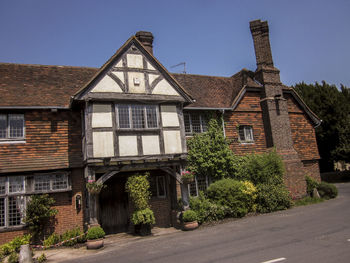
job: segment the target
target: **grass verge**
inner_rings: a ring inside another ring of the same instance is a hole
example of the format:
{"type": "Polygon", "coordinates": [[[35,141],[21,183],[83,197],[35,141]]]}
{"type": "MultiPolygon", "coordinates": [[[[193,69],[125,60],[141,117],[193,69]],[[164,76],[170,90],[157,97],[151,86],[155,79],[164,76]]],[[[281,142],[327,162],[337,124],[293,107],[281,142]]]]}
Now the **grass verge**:
{"type": "Polygon", "coordinates": [[[319,203],[325,201],[325,199],[321,198],[306,196],[308,197],[301,198],[303,199],[295,200],[294,202],[294,206],[303,206],[313,204],[319,203]]]}

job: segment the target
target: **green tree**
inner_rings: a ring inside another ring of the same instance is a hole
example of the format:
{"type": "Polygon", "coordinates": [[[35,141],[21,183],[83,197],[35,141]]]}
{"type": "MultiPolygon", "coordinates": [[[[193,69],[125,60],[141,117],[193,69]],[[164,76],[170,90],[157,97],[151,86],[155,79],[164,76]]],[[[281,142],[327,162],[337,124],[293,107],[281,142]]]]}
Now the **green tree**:
{"type": "Polygon", "coordinates": [[[188,141],[188,169],[198,175],[207,175],[213,178],[219,179],[227,177],[233,174],[235,170],[235,156],[230,148],[228,143],[223,134],[221,126],[216,119],[210,119],[208,126],[208,131],[204,133],[193,135],[195,136],[188,141]]]}
{"type": "Polygon", "coordinates": [[[334,161],[339,161],[341,160],[350,162],[350,89],[342,85],[339,90],[335,85],[330,85],[323,81],[322,84],[317,83],[313,84],[308,84],[302,83],[296,84],[294,88],[312,110],[323,122],[316,130],[316,134],[318,146],[321,158],[321,171],[332,171],[334,161]]]}

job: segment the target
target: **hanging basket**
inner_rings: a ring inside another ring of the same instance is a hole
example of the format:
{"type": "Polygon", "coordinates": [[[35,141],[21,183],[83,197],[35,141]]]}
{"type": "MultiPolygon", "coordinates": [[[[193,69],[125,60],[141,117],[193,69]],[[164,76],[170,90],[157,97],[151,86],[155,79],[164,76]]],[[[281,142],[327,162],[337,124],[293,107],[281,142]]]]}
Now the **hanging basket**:
{"type": "Polygon", "coordinates": [[[86,187],[89,193],[95,195],[99,194],[101,191],[101,190],[106,186],[102,184],[104,183],[99,183],[95,181],[89,181],[86,185],[86,187]]]}

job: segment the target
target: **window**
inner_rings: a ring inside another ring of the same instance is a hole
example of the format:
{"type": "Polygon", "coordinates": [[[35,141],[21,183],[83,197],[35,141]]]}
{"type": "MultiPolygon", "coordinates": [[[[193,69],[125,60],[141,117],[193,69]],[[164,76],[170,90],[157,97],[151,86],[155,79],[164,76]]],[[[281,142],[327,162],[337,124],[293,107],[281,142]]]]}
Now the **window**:
{"type": "Polygon", "coordinates": [[[186,112],[188,113],[184,113],[184,117],[185,131],[186,135],[191,135],[195,133],[199,133],[206,132],[207,130],[207,121],[204,115],[203,114],[195,113],[190,113],[186,112]]]}
{"type": "Polygon", "coordinates": [[[121,104],[117,105],[118,115],[118,124],[120,129],[145,129],[158,128],[158,114],[157,105],[127,105],[121,104]]]}
{"type": "Polygon", "coordinates": [[[195,181],[190,184],[189,185],[189,191],[191,196],[198,196],[200,191],[205,191],[208,187],[210,183],[210,178],[207,176],[195,176],[195,181]]]}
{"type": "Polygon", "coordinates": [[[68,189],[68,178],[67,174],[58,174],[54,175],[43,175],[35,176],[34,179],[34,191],[39,192],[43,192],[59,190],[63,190],[68,189]]]}
{"type": "Polygon", "coordinates": [[[152,195],[152,197],[163,198],[167,197],[166,196],[166,180],[165,176],[154,176],[150,177],[150,188],[152,195]]]}
{"type": "Polygon", "coordinates": [[[250,143],[254,142],[253,134],[253,130],[252,126],[246,125],[241,125],[243,126],[239,126],[239,141],[243,143],[250,143]]]}
{"type": "Polygon", "coordinates": [[[24,137],[24,115],[22,114],[0,114],[0,139],[12,139],[14,140],[19,139],[23,139],[24,137]]]}
{"type": "Polygon", "coordinates": [[[13,176],[9,177],[1,177],[0,180],[0,227],[6,227],[17,226],[23,224],[24,213],[25,209],[25,195],[24,197],[25,189],[25,180],[24,176],[13,176]]]}

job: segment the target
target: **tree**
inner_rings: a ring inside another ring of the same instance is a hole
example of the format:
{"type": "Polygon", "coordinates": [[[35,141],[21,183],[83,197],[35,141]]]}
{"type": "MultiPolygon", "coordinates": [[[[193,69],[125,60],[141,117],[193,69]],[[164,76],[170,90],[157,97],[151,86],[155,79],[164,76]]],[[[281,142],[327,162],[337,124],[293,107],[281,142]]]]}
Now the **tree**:
{"type": "Polygon", "coordinates": [[[216,119],[210,119],[208,126],[208,132],[193,135],[195,136],[188,141],[188,169],[198,175],[207,175],[213,178],[219,179],[230,176],[234,173],[235,161],[236,157],[231,150],[227,141],[224,136],[222,129],[216,119]]]}
{"type": "Polygon", "coordinates": [[[340,90],[334,85],[330,85],[323,81],[322,84],[317,83],[313,84],[305,84],[304,82],[296,84],[294,88],[316,115],[322,120],[322,124],[316,129],[317,142],[321,158],[320,167],[321,165],[321,171],[332,171],[334,162],[337,161],[343,161],[350,162],[350,89],[342,85],[341,85],[340,90]]]}

